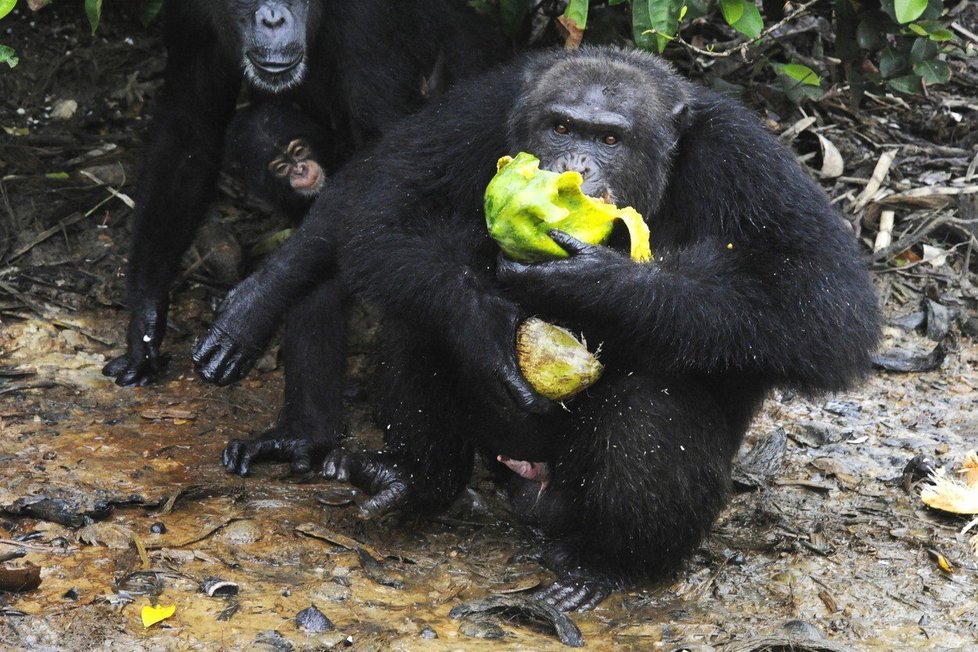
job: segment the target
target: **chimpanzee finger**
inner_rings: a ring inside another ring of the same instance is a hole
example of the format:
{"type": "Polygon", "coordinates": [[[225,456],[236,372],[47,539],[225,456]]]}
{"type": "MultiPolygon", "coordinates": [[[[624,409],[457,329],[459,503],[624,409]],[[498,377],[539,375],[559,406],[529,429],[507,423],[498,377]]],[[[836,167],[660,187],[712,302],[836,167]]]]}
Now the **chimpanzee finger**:
{"type": "Polygon", "coordinates": [[[511,260],[500,254],[497,259],[497,265],[496,274],[498,279],[504,283],[530,285],[540,282],[545,275],[550,263],[542,263],[528,264],[511,260]]]}
{"type": "Polygon", "coordinates": [[[554,605],[557,610],[564,612],[574,610],[578,608],[592,597],[591,591],[588,585],[584,584],[577,586],[571,586],[572,590],[554,605]]]}
{"type": "Polygon", "coordinates": [[[408,501],[408,490],[406,485],[401,482],[395,481],[378,493],[360,505],[359,511],[361,517],[367,520],[381,516],[397,508],[408,501]]]}
{"type": "Polygon", "coordinates": [[[298,444],[295,449],[292,450],[290,468],[292,473],[297,474],[303,474],[307,473],[311,470],[313,462],[312,452],[307,447],[303,446],[300,448],[298,444]]]}
{"type": "Polygon", "coordinates": [[[226,386],[237,382],[246,376],[251,366],[251,360],[249,355],[236,347],[232,347],[230,351],[230,355],[225,356],[224,368],[220,375],[220,380],[216,383],[220,386],[226,386]]]}
{"type": "Polygon", "coordinates": [[[222,452],[222,463],[228,473],[237,473],[239,468],[239,460],[242,454],[242,450],[246,443],[244,440],[236,439],[231,439],[222,452]]]}
{"type": "Polygon", "coordinates": [[[557,229],[552,229],[547,233],[553,240],[570,254],[573,255],[584,253],[595,248],[595,246],[581,241],[566,233],[557,229]]]}
{"type": "Polygon", "coordinates": [[[568,595],[574,590],[574,586],[569,586],[557,580],[548,587],[533,594],[534,599],[544,602],[555,607],[558,602],[568,595]]]}
{"type": "Polygon", "coordinates": [[[606,598],[611,591],[599,590],[594,590],[591,594],[584,602],[577,607],[577,611],[582,612],[592,610],[606,598]]]}
{"type": "Polygon", "coordinates": [[[556,404],[548,399],[537,393],[521,373],[514,368],[506,368],[502,373],[504,382],[510,398],[524,411],[536,414],[548,414],[556,408],[556,404]]]}
{"type": "Polygon", "coordinates": [[[123,373],[127,368],[129,364],[129,360],[126,354],[113,359],[105,365],[102,370],[102,375],[116,377],[123,373]]]}
{"type": "Polygon", "coordinates": [[[350,474],[350,467],[353,463],[353,458],[348,452],[340,448],[336,448],[324,460],[322,468],[322,475],[326,478],[344,482],[348,481],[350,474]]]}

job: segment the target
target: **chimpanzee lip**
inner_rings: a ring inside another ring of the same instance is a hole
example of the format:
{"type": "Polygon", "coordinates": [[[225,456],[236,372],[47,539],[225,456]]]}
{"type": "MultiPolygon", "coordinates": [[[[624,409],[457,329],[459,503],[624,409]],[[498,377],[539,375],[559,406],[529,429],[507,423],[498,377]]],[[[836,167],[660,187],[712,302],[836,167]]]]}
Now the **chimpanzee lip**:
{"type": "Polygon", "coordinates": [[[247,56],[249,60],[255,67],[264,72],[275,75],[282,74],[290,71],[297,67],[302,61],[303,57],[301,55],[292,60],[287,61],[272,59],[261,59],[256,55],[249,52],[247,56]]]}

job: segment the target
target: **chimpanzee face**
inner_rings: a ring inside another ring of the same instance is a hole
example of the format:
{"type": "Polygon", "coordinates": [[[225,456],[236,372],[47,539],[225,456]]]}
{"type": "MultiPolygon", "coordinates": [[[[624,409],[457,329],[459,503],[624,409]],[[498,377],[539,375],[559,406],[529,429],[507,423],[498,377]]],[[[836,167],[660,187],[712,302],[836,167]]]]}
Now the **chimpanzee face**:
{"type": "Polygon", "coordinates": [[[654,70],[644,69],[584,54],[571,61],[563,61],[528,76],[525,82],[527,89],[509,116],[510,148],[512,152],[525,151],[539,157],[541,168],[558,172],[574,170],[582,174],[584,194],[649,210],[655,206],[665,190],[685,109],[684,98],[679,90],[658,83],[654,70]]]}
{"type": "Polygon", "coordinates": [[[294,139],[285,146],[268,164],[268,170],[279,183],[287,184],[297,194],[303,197],[315,197],[321,189],[325,180],[325,175],[312,149],[304,139],[294,139]]]}
{"type": "Polygon", "coordinates": [[[318,28],[318,11],[310,6],[312,0],[273,0],[232,2],[231,9],[236,17],[240,32],[242,49],[242,63],[246,78],[255,88],[272,93],[282,92],[301,84],[305,75],[309,48],[318,28]]]}

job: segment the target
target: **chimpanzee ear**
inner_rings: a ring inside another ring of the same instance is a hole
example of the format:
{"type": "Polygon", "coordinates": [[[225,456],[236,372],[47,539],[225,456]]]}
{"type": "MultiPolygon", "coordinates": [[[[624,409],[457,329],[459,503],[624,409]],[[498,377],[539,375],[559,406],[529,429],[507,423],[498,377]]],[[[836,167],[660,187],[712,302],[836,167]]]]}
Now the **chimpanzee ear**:
{"type": "Polygon", "coordinates": [[[688,103],[686,100],[679,100],[672,108],[670,114],[676,129],[681,132],[685,131],[689,127],[692,122],[692,112],[688,103]]]}

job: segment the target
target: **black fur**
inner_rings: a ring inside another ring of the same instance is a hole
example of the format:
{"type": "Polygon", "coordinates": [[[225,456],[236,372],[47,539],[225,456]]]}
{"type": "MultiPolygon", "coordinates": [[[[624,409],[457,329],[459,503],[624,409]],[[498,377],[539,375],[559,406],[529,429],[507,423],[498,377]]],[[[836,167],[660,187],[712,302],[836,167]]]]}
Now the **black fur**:
{"type": "Polygon", "coordinates": [[[310,119],[292,102],[270,99],[262,101],[239,111],[230,124],[226,138],[225,168],[242,182],[247,190],[297,222],[303,218],[318,191],[299,192],[290,185],[288,176],[277,176],[270,167],[271,162],[289,157],[288,145],[299,140],[308,151],[307,156],[313,163],[301,162],[319,166],[324,175],[334,171],[324,166],[335,165],[336,158],[332,153],[332,135],[310,119]]]}
{"type": "MultiPolygon", "coordinates": [[[[279,99],[277,130],[286,111],[302,112],[304,136],[323,144],[320,163],[330,171],[403,116],[421,107],[429,96],[463,76],[488,68],[505,54],[484,20],[474,15],[463,0],[394,3],[383,0],[170,0],[165,7],[164,38],[168,53],[164,87],[158,98],[138,190],[128,271],[128,306],[131,313],[125,353],[107,364],[103,371],[121,385],[143,385],[154,381],[168,358],[159,351],[166,329],[170,286],[177,273],[180,258],[191,242],[213,192],[221,163],[224,137],[242,86],[249,88],[260,112],[272,106],[269,95],[279,99]]],[[[333,324],[303,312],[315,302],[291,306],[290,321],[300,325],[318,355],[308,358],[305,347],[290,352],[291,338],[286,338],[287,384],[286,406],[279,426],[252,443],[233,442],[224,456],[229,470],[246,473],[251,460],[266,457],[289,460],[301,471],[333,444],[341,420],[337,397],[342,369],[342,314],[332,315],[333,324]],[[330,398],[310,404],[309,396],[330,398]]],[[[243,343],[248,355],[222,351],[237,362],[230,374],[225,366],[197,358],[205,379],[222,384],[237,381],[248,369],[242,364],[261,352],[274,330],[243,343]]],[[[272,194],[267,187],[258,190],[295,218],[300,218],[308,201],[272,194]]],[[[259,156],[255,147],[245,147],[243,165],[254,165],[259,156]]],[[[320,289],[321,301],[338,309],[343,297],[326,297],[320,289]]],[[[249,129],[248,118],[238,125],[249,129]]]]}
{"type": "Polygon", "coordinates": [[[387,438],[386,451],[370,456],[334,450],[323,469],[328,477],[353,480],[377,495],[362,508],[367,517],[395,508],[434,510],[449,504],[468,480],[474,451],[548,463],[553,473],[548,487],[523,486],[516,504],[554,539],[543,560],[556,568],[559,580],[541,596],[562,609],[593,606],[621,580],[667,573],[696,546],[725,502],[731,462],[761,401],[776,385],[812,392],[842,390],[865,373],[879,333],[876,299],[855,242],[825,195],[744,106],[682,80],[655,57],[632,50],[586,49],[539,54],[455,89],[444,100],[401,123],[367,154],[344,168],[314,204],[308,220],[266,266],[239,286],[217,318],[222,338],[244,341],[322,279],[335,255],[349,285],[384,309],[387,363],[381,370],[388,391],[377,398],[387,438]],[[585,188],[610,190],[618,205],[632,205],[647,217],[655,262],[638,265],[613,247],[585,245],[555,231],[553,237],[572,254],[567,259],[527,265],[505,260],[486,232],[482,197],[498,157],[524,150],[536,154],[551,168],[578,167],[585,175],[585,188]],[[528,389],[515,360],[514,331],[531,314],[568,326],[601,346],[606,371],[596,385],[561,411],[528,389]]]}

